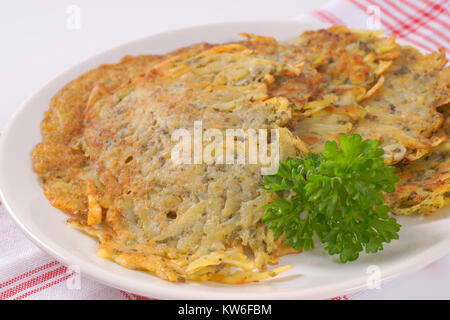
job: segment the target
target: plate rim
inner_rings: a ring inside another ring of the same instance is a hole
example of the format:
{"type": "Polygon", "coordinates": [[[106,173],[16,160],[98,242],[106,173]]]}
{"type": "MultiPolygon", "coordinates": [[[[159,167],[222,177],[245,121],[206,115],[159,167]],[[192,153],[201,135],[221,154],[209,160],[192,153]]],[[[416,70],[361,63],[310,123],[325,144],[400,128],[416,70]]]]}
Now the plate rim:
{"type": "MultiPolygon", "coordinates": [[[[319,23],[315,24],[309,21],[265,19],[266,20],[251,20],[203,24],[156,33],[114,46],[73,65],[50,79],[27,98],[8,120],[0,138],[0,197],[9,215],[27,237],[42,250],[65,265],[79,265],[82,271],[82,275],[106,285],[146,296],[158,297],[164,299],[231,299],[321,299],[353,293],[366,287],[366,281],[362,282],[361,277],[331,285],[309,288],[305,290],[301,288],[288,292],[234,293],[228,292],[192,291],[186,289],[161,287],[156,283],[146,283],[147,289],[153,288],[153,290],[145,290],[141,287],[129,285],[123,278],[127,276],[117,275],[113,278],[105,279],[102,272],[103,268],[68,252],[61,252],[52,244],[47,243],[34,234],[14,212],[4,192],[7,188],[4,184],[2,165],[5,156],[2,155],[9,137],[9,133],[17,122],[20,115],[27,110],[26,106],[42,91],[47,87],[68,75],[74,73],[76,77],[88,70],[89,65],[98,59],[105,58],[117,51],[137,43],[159,37],[163,37],[180,32],[193,31],[209,27],[224,27],[232,25],[279,24],[306,25],[311,28],[326,27],[330,24],[319,23]],[[325,291],[323,287],[328,287],[325,291]]],[[[390,273],[383,273],[380,283],[385,283],[395,278],[409,274],[420,269],[446,255],[450,252],[450,235],[441,241],[428,248],[424,252],[396,265],[390,273]],[[441,249],[447,247],[447,251],[441,249]]],[[[81,232],[81,236],[86,237],[81,232]]]]}

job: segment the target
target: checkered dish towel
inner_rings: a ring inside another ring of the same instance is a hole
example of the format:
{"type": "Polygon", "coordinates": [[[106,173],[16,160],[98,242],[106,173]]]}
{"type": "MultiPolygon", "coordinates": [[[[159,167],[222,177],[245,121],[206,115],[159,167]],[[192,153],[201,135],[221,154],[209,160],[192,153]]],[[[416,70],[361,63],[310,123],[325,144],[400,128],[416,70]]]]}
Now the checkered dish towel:
{"type": "MultiPolygon", "coordinates": [[[[42,251],[27,239],[8,215],[4,207],[0,205],[0,300],[7,299],[126,299],[130,300],[149,299],[138,295],[109,287],[82,276],[64,266],[42,251]]],[[[431,51],[443,46],[449,56],[450,50],[450,22],[449,0],[349,0],[339,0],[332,2],[320,9],[296,18],[306,21],[326,23],[364,29],[383,29],[389,34],[393,34],[418,46],[431,51]]],[[[338,297],[334,299],[349,299],[356,295],[338,297]]]]}

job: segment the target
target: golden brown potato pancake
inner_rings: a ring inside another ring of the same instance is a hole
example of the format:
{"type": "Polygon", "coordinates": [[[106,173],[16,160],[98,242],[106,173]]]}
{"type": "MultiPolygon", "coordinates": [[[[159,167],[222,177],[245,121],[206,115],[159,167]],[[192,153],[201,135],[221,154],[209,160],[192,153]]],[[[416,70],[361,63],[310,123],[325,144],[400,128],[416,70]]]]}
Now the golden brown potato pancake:
{"type": "Polygon", "coordinates": [[[383,73],[392,65],[393,61],[399,54],[398,47],[393,37],[387,38],[379,37],[380,32],[373,32],[358,30],[350,30],[344,27],[333,27],[325,30],[306,32],[296,39],[280,45],[280,56],[291,65],[293,60],[299,65],[303,58],[302,72],[298,75],[290,74],[277,78],[270,88],[270,93],[287,97],[293,104],[293,119],[290,125],[294,133],[305,141],[312,152],[321,152],[326,141],[351,132],[356,121],[365,117],[367,112],[360,103],[368,99],[380,89],[384,81],[383,73]]]}
{"type": "Polygon", "coordinates": [[[410,161],[420,158],[433,147],[446,140],[446,135],[435,134],[443,125],[443,115],[437,109],[450,101],[450,69],[445,67],[447,62],[444,51],[436,52],[426,55],[420,54],[416,49],[409,47],[402,47],[400,51],[400,55],[391,67],[384,75],[385,79],[383,86],[370,98],[361,102],[368,115],[356,124],[354,130],[364,138],[371,138],[380,139],[381,146],[386,150],[386,163],[397,163],[404,159],[410,161]]]}
{"type": "MultiPolygon", "coordinates": [[[[228,165],[220,163],[178,164],[171,161],[171,152],[177,143],[170,136],[177,129],[192,129],[194,122],[202,120],[204,129],[276,128],[280,129],[281,158],[295,155],[298,143],[288,130],[280,127],[289,121],[291,114],[286,98],[268,98],[267,81],[286,67],[263,57],[241,45],[231,44],[208,49],[197,54],[185,53],[166,60],[150,68],[144,76],[133,79],[110,95],[105,95],[87,108],[83,147],[98,175],[93,181],[95,188],[91,196],[105,209],[105,220],[117,236],[114,242],[108,241],[101,244],[102,255],[129,267],[144,268],[169,281],[204,280],[245,282],[251,279],[259,279],[281,272],[284,268],[267,273],[263,271],[269,262],[273,262],[286,249],[275,242],[271,231],[260,221],[264,212],[263,205],[275,198],[259,188],[261,182],[260,165],[228,165]],[[154,260],[162,262],[143,265],[140,261],[154,260]],[[236,275],[230,270],[235,266],[243,270],[236,275]],[[245,256],[244,249],[251,253],[253,260],[245,256]],[[255,268],[263,272],[252,273],[255,268]]],[[[103,214],[99,211],[100,221],[103,214]]]]}
{"type": "Polygon", "coordinates": [[[397,170],[401,180],[396,186],[396,192],[386,196],[393,213],[401,215],[406,215],[414,213],[425,214],[433,214],[439,209],[449,202],[450,196],[450,140],[449,140],[435,147],[428,153],[418,160],[399,166],[397,170]]]}
{"type": "MultiPolygon", "coordinates": [[[[99,255],[129,268],[146,270],[168,281],[213,281],[227,283],[245,283],[275,276],[291,266],[267,270],[269,264],[276,264],[280,255],[293,252],[262,223],[263,206],[277,197],[261,189],[261,165],[208,163],[174,164],[170,154],[176,144],[170,135],[179,128],[193,134],[195,121],[202,120],[202,130],[217,129],[222,133],[227,129],[279,129],[280,159],[298,152],[321,151],[325,141],[353,132],[359,133],[366,138],[378,138],[387,152],[386,163],[396,163],[402,179],[395,194],[387,198],[395,214],[434,213],[448,198],[448,108],[449,72],[442,53],[423,56],[411,48],[398,47],[393,38],[384,38],[373,32],[334,27],[326,30],[306,32],[293,41],[277,42],[274,38],[245,34],[248,40],[224,45],[199,44],[161,56],[127,57],[117,64],[101,66],[81,76],[64,87],[53,99],[42,123],[43,141],[33,152],[34,169],[40,177],[44,192],[52,205],[74,216],[69,223],[100,240],[99,255]],[[406,151],[400,156],[396,153],[397,148],[406,151]]],[[[207,147],[209,141],[202,141],[202,147],[207,147]]]]}
{"type": "Polygon", "coordinates": [[[133,56],[124,57],[119,63],[100,66],[83,74],[63,87],[50,101],[50,109],[46,112],[42,125],[43,142],[37,146],[33,153],[33,160],[35,171],[39,174],[45,194],[52,205],[70,214],[75,215],[82,213],[87,214],[88,206],[88,200],[86,194],[86,176],[92,169],[87,165],[88,161],[83,152],[78,148],[77,143],[82,133],[84,125],[85,110],[89,100],[93,101],[103,94],[113,91],[132,77],[137,76],[153,65],[168,57],[184,52],[199,51],[211,46],[208,44],[202,43],[185,48],[179,49],[164,56],[151,55],[133,56]],[[68,159],[78,159],[70,165],[68,159]]]}
{"type": "MultiPolygon", "coordinates": [[[[446,66],[447,62],[444,51],[423,55],[416,49],[409,47],[400,47],[396,49],[399,54],[383,75],[383,84],[371,96],[360,101],[343,106],[329,106],[305,118],[296,118],[291,125],[294,133],[307,143],[309,149],[314,152],[322,151],[326,140],[351,133],[359,133],[363,138],[379,139],[385,151],[385,163],[390,164],[398,164],[401,180],[398,185],[398,191],[388,198],[394,214],[408,214],[413,213],[430,214],[434,213],[445,204],[450,184],[448,177],[448,152],[444,147],[449,136],[448,107],[438,110],[442,106],[447,105],[450,100],[450,68],[446,66]],[[419,159],[416,163],[407,163],[419,159]],[[424,170],[428,175],[422,175],[424,170]]],[[[295,93],[295,85],[291,90],[295,93]]]]}

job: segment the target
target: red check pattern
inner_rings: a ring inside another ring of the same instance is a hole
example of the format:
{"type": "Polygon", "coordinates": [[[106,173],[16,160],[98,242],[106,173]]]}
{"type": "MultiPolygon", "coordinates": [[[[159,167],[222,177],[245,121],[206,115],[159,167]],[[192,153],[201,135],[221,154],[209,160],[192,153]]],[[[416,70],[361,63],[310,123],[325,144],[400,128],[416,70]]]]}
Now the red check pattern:
{"type": "Polygon", "coordinates": [[[444,48],[448,55],[450,52],[450,1],[446,0],[352,0],[344,1],[341,0],[333,2],[322,9],[311,12],[317,20],[335,25],[344,25],[357,28],[368,28],[367,23],[374,12],[380,12],[379,18],[381,23],[380,27],[390,34],[395,35],[399,38],[406,40],[413,44],[429,51],[435,51],[439,48],[444,48]]]}
{"type": "MultiPolygon", "coordinates": [[[[0,234],[2,238],[0,242],[0,300],[9,299],[107,299],[148,300],[148,298],[135,294],[107,287],[81,276],[81,281],[80,289],[70,289],[67,283],[70,279],[80,276],[51,258],[36,247],[18,230],[0,203],[0,234]]],[[[367,28],[367,21],[369,17],[368,8],[379,8],[381,27],[389,34],[395,35],[425,49],[432,51],[442,47],[450,55],[450,0],[338,0],[332,2],[323,8],[300,18],[324,22],[335,25],[345,25],[356,28],[367,28]]],[[[334,300],[348,300],[362,293],[332,298],[334,300]]]]}

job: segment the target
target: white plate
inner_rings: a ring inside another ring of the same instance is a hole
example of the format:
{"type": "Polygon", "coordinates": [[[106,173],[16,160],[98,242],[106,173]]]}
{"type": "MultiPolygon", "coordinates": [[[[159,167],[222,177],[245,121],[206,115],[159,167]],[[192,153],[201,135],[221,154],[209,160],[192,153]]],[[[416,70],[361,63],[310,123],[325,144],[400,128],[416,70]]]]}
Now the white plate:
{"type": "Polygon", "coordinates": [[[247,32],[273,36],[280,40],[286,40],[294,37],[306,30],[314,29],[320,26],[294,21],[265,21],[259,22],[226,23],[189,28],[155,35],[114,48],[92,58],[72,68],[49,82],[22,105],[10,121],[0,140],[0,190],[4,203],[13,219],[34,243],[66,265],[77,265],[82,273],[105,284],[149,297],[179,299],[278,299],[329,298],[367,288],[366,284],[380,275],[382,281],[387,281],[421,268],[450,252],[450,223],[449,206],[434,216],[425,218],[399,218],[402,227],[399,240],[385,246],[385,250],[378,254],[364,255],[355,262],[342,265],[319,249],[300,254],[287,256],[282,259],[280,265],[293,264],[294,268],[273,279],[247,285],[223,285],[212,283],[170,283],[143,272],[129,270],[109,261],[96,257],[96,241],[64,224],[68,216],[51,206],[45,197],[32,170],[30,155],[33,148],[41,140],[40,123],[52,97],[62,86],[84,72],[101,64],[118,61],[123,56],[133,54],[163,53],[201,41],[217,43],[238,40],[238,33],[247,32]]]}

